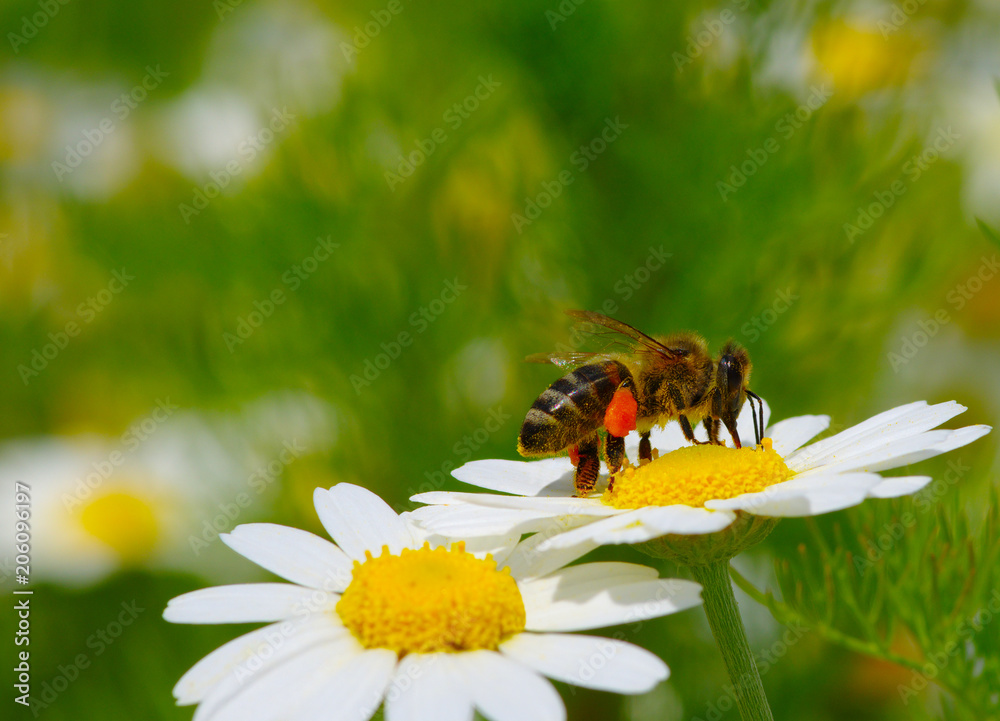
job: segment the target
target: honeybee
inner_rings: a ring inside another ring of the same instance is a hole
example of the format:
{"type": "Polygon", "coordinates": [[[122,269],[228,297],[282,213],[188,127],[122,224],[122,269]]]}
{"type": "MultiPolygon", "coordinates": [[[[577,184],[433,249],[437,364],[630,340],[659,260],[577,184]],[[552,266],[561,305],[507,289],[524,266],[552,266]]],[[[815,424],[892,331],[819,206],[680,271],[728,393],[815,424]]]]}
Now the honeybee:
{"type": "Polygon", "coordinates": [[[710,444],[722,444],[719,438],[721,425],[729,432],[736,448],[742,447],[735,422],[747,398],[751,399],[756,444],[763,438],[763,402],[748,386],[752,366],[747,350],[731,339],[723,346],[717,359],[711,359],[705,339],[691,331],[653,338],[622,322],[596,312],[570,310],[567,315],[600,326],[624,338],[625,351],[549,353],[527,356],[528,361],[576,368],[552,384],[536,400],[527,414],[518,438],[518,452],[525,457],[552,455],[568,450],[576,468],[574,480],[578,497],[593,492],[600,469],[600,429],[605,428],[604,455],[612,479],[625,462],[625,437],[631,429],[640,431],[639,463],[652,459],[650,430],[677,419],[687,440],[698,445],[692,429],[700,421],[705,426],[710,444]]]}

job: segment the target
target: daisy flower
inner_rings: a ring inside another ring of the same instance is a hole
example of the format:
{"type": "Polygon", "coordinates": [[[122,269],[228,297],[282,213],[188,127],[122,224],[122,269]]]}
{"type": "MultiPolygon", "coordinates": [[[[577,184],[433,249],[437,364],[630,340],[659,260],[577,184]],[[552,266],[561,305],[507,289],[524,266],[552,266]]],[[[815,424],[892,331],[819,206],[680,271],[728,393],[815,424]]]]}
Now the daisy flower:
{"type": "MultiPolygon", "coordinates": [[[[991,427],[979,424],[954,430],[931,430],[967,409],[954,401],[932,405],[922,401],[897,407],[811,445],[804,444],[829,426],[830,417],[814,415],[791,417],[766,428],[762,445],[755,449],[751,414],[745,407],[737,427],[744,448],[688,444],[676,423],[654,432],[650,441],[660,452],[658,458],[639,467],[629,466],[616,476],[612,490],[600,490],[583,499],[574,497],[572,462],[564,457],[532,461],[483,460],[467,463],[452,473],[460,481],[505,494],[436,492],[414,495],[412,500],[430,504],[413,512],[415,520],[432,532],[470,536],[511,532],[543,532],[551,537],[540,543],[541,550],[588,544],[637,544],[657,540],[661,552],[691,565],[730,557],[767,534],[777,518],[817,515],[857,505],[869,498],[888,498],[914,493],[933,480],[927,476],[883,477],[877,472],[914,463],[966,445],[988,433],[991,427]],[[666,546],[684,535],[684,550],[692,552],[686,557],[666,546]],[[711,543],[698,544],[692,537],[712,534],[711,543]]],[[[635,458],[639,439],[634,432],[626,441],[626,453],[635,458]]],[[[769,422],[770,408],[764,403],[764,425],[769,422]]]]}
{"type": "MultiPolygon", "coordinates": [[[[202,553],[222,530],[233,528],[236,515],[259,513],[267,507],[267,500],[256,500],[278,483],[285,461],[329,446],[335,433],[333,410],[315,399],[294,392],[261,397],[238,413],[209,413],[180,409],[165,399],[144,417],[135,419],[121,435],[86,434],[13,439],[0,445],[0,477],[25,483],[31,488],[33,535],[33,577],[70,585],[92,584],[121,569],[142,567],[193,570],[225,579],[230,570],[217,566],[215,554],[202,553]]],[[[12,537],[15,517],[13,493],[0,497],[0,536],[12,537]]],[[[0,558],[0,585],[13,578],[13,555],[0,558]]]]}
{"type": "MultiPolygon", "coordinates": [[[[505,494],[432,492],[416,495],[413,500],[431,504],[414,512],[414,518],[431,532],[470,535],[532,532],[539,552],[612,544],[635,544],[646,553],[684,563],[702,586],[705,612],[728,671],[743,721],[770,721],[772,717],[729,580],[729,559],[767,536],[781,517],[818,515],[859,504],[867,498],[888,498],[916,492],[932,480],[926,476],[881,477],[877,471],[903,466],[961,447],[989,432],[989,426],[976,425],[954,430],[932,430],[967,409],[955,402],[932,405],[919,401],[890,410],[816,443],[803,445],[829,426],[829,416],[803,416],[786,419],[765,430],[761,445],[754,448],[752,416],[744,407],[737,429],[743,448],[714,445],[688,445],[675,423],[650,438],[660,453],[640,467],[626,466],[604,490],[583,498],[574,497],[573,466],[567,457],[528,462],[489,460],[468,463],[452,473],[459,480],[505,494]]],[[[639,439],[633,433],[625,448],[635,457],[639,439]]],[[[762,410],[766,428],[771,411],[765,404],[762,410]]]]}
{"type": "Polygon", "coordinates": [[[270,624],[232,640],[203,658],[180,679],[173,692],[179,704],[199,704],[194,719],[202,721],[336,718],[348,721],[367,721],[384,701],[387,721],[471,721],[475,709],[494,721],[560,721],[566,709],[548,677],[576,685],[628,694],[645,693],[668,676],[668,668],[652,653],[619,640],[566,633],[663,616],[700,604],[700,585],[689,581],[657,578],[656,570],[629,563],[591,563],[563,567],[590,549],[585,545],[542,555],[532,539],[517,543],[517,534],[455,543],[423,532],[404,514],[400,517],[376,495],[358,486],[343,483],[314,493],[316,513],[337,545],[307,532],[273,524],[244,524],[222,538],[233,550],[290,582],[221,586],[188,593],[170,601],[163,615],[170,622],[206,624],[261,622],[270,624]]]}

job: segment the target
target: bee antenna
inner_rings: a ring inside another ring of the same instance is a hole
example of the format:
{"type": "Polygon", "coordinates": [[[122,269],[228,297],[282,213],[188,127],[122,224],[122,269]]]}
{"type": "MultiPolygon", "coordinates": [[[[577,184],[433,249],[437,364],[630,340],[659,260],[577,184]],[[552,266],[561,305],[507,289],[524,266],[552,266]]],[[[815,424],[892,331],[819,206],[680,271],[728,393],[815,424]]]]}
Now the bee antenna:
{"type": "Polygon", "coordinates": [[[754,424],[754,428],[756,444],[760,444],[764,436],[764,424],[763,403],[762,398],[748,389],[746,393],[750,401],[754,424]],[[757,407],[754,403],[756,400],[760,408],[760,412],[758,417],[757,407]]]}

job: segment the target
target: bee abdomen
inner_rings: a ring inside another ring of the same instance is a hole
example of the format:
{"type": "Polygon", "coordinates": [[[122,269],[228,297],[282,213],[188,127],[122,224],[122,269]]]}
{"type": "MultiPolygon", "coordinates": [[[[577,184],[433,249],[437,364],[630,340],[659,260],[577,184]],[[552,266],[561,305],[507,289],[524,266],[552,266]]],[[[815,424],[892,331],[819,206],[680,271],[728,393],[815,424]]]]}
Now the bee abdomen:
{"type": "Polygon", "coordinates": [[[556,453],[576,443],[582,438],[593,433],[603,425],[605,411],[622,380],[632,377],[626,367],[617,361],[607,361],[583,366],[557,380],[537,398],[527,415],[521,429],[518,446],[522,455],[540,455],[556,453]]]}

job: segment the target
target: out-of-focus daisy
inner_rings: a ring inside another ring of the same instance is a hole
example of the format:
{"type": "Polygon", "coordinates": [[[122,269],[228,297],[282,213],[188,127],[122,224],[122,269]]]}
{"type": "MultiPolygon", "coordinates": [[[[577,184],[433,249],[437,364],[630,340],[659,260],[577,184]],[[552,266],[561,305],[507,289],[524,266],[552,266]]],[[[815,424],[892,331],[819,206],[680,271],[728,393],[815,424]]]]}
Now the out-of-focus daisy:
{"type": "MultiPolygon", "coordinates": [[[[33,534],[32,578],[71,584],[91,583],[123,567],[156,566],[183,566],[195,557],[187,547],[186,523],[190,517],[207,516],[207,505],[198,501],[205,496],[198,484],[199,476],[189,458],[174,456],[172,463],[159,463],[149,456],[154,449],[137,448],[134,453],[117,439],[93,435],[78,437],[53,437],[12,441],[0,448],[0,475],[29,485],[33,534]]],[[[221,464],[234,465],[219,448],[215,458],[216,472],[221,464]]],[[[149,443],[163,440],[171,432],[164,428],[149,443]]],[[[126,442],[138,438],[130,435],[126,442]]]]}
{"type": "MultiPolygon", "coordinates": [[[[115,437],[94,434],[15,439],[0,446],[0,477],[25,484],[30,488],[33,541],[32,579],[72,584],[92,583],[122,568],[174,568],[221,574],[212,555],[200,553],[223,531],[265,510],[266,502],[288,463],[328,446],[335,434],[331,408],[305,394],[286,393],[263,397],[238,414],[216,414],[182,411],[166,400],[115,437]]],[[[13,493],[0,499],[0,535],[7,528],[13,535],[13,493]]],[[[10,557],[1,559],[0,583],[11,575],[10,557]]]]}
{"type": "MultiPolygon", "coordinates": [[[[687,444],[675,423],[650,438],[660,453],[658,458],[640,467],[628,467],[616,477],[612,490],[574,499],[572,461],[563,457],[530,462],[498,460],[472,461],[453,472],[458,480],[505,494],[434,492],[415,495],[412,500],[432,504],[414,511],[415,520],[433,532],[469,536],[514,532],[559,531],[540,545],[541,549],[593,544],[643,543],[664,537],[728,533],[714,541],[723,545],[717,557],[729,557],[767,533],[776,518],[818,515],[860,504],[865,498],[888,498],[914,493],[933,480],[926,476],[881,477],[877,472],[906,465],[964,446],[989,432],[990,426],[976,425],[954,430],[931,430],[967,409],[954,401],[932,405],[922,401],[894,408],[830,437],[803,447],[804,443],[829,426],[829,416],[801,416],[787,419],[767,428],[762,446],[755,449],[748,409],[740,415],[739,435],[745,447],[739,450],[730,447],[687,444]]],[[[639,440],[631,436],[625,446],[634,458],[639,440]]],[[[713,559],[681,558],[695,564],[713,559]]],[[[765,420],[771,411],[764,405],[765,420]]]]}
{"type": "Polygon", "coordinates": [[[200,704],[194,718],[213,721],[327,717],[355,721],[366,721],[384,700],[387,720],[471,721],[474,708],[493,721],[560,720],[566,713],[557,691],[543,676],[582,686],[623,693],[643,693],[667,677],[668,669],[658,657],[628,642],[566,633],[666,615],[699,604],[699,585],[689,581],[658,578],[654,569],[627,563],[590,563],[563,568],[590,548],[586,546],[541,555],[532,539],[516,544],[517,535],[484,538],[465,544],[426,534],[368,490],[345,483],[314,491],[317,514],[337,545],[302,530],[270,524],[242,525],[223,538],[230,548],[292,583],[265,583],[207,588],[172,599],[163,615],[169,622],[198,624],[266,622],[271,624],[237,638],[204,657],[181,678],[173,691],[179,704],[200,704]]]}

